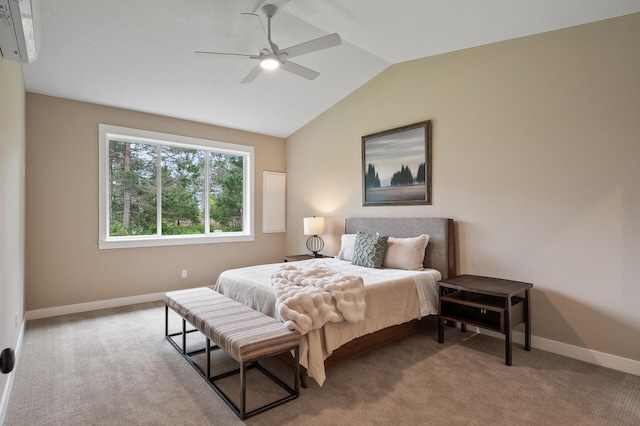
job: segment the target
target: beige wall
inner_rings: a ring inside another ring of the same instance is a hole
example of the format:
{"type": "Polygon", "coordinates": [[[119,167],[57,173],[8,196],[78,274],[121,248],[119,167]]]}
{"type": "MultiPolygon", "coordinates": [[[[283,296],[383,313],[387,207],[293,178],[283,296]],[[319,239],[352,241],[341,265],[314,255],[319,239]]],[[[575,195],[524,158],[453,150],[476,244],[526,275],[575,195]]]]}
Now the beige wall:
{"type": "Polygon", "coordinates": [[[26,310],[32,310],[162,292],[169,290],[213,284],[219,273],[225,269],[280,260],[283,253],[284,234],[262,234],[262,174],[264,170],[285,172],[285,144],[283,139],[108,107],[28,93],[26,97],[28,134],[26,156],[27,165],[26,264],[26,310]],[[255,223],[256,237],[254,242],[98,250],[98,127],[99,123],[255,146],[255,223]],[[188,269],[188,278],[181,279],[181,269],[188,269]]]}
{"type": "Polygon", "coordinates": [[[323,214],[330,220],[325,254],[336,254],[345,216],[421,216],[451,217],[457,221],[459,272],[533,282],[532,319],[534,336],[640,361],[640,166],[640,13],[625,17],[413,61],[392,66],[287,139],[288,197],[288,229],[286,247],[288,253],[304,252],[303,216],[323,214]],[[361,136],[428,119],[433,120],[433,206],[362,207],[361,136]]]}
{"type": "MultiPolygon", "coordinates": [[[[25,93],[22,66],[19,62],[6,61],[0,55],[0,351],[7,347],[17,348],[20,329],[23,322],[24,310],[24,215],[25,180],[23,170],[25,155],[25,93]],[[17,312],[17,324],[15,317],[17,312]]],[[[0,424],[6,402],[5,393],[9,375],[0,374],[0,424]]]]}

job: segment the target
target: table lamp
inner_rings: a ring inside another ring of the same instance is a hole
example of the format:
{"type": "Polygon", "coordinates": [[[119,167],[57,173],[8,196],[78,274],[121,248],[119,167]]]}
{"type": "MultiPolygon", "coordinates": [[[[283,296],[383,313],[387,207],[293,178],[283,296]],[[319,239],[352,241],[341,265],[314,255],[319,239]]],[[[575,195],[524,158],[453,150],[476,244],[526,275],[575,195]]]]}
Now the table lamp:
{"type": "Polygon", "coordinates": [[[318,253],[324,248],[324,241],[317,235],[325,233],[325,217],[310,217],[304,218],[304,235],[311,235],[306,242],[306,247],[310,252],[308,257],[322,257],[322,255],[318,253]]]}

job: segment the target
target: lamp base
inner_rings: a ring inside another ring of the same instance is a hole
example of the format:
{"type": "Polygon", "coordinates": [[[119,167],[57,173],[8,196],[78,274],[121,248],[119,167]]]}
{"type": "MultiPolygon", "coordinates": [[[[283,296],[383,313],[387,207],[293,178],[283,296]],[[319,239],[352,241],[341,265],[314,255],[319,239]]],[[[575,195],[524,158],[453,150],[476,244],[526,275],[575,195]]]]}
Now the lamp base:
{"type": "Polygon", "coordinates": [[[306,248],[310,251],[309,256],[312,257],[322,257],[322,255],[317,254],[324,248],[324,243],[322,239],[316,235],[312,235],[314,236],[309,237],[306,243],[306,248]]]}

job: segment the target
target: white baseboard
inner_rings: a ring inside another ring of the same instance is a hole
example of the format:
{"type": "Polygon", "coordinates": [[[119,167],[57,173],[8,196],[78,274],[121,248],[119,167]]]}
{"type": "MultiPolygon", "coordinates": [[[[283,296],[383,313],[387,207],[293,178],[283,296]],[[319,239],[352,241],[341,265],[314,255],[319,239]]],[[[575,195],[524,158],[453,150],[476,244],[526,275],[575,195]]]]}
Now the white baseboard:
{"type": "Polygon", "coordinates": [[[9,374],[2,395],[0,399],[0,425],[4,424],[5,415],[7,410],[12,387],[14,377],[18,367],[22,343],[26,325],[26,319],[23,319],[18,338],[16,345],[15,352],[15,362],[13,371],[9,374]]]}
{"type": "Polygon", "coordinates": [[[104,309],[154,301],[163,300],[165,292],[157,293],[106,300],[48,308],[26,311],[25,318],[29,320],[58,316],[63,315],[90,311],[104,309]]]}
{"type": "MultiPolygon", "coordinates": [[[[597,351],[531,335],[531,347],[564,356],[608,368],[614,369],[623,372],[640,376],[640,361],[633,360],[597,351]]],[[[468,325],[467,330],[499,338],[504,340],[504,334],[469,326],[468,325]]],[[[524,345],[525,340],[525,336],[523,332],[514,331],[512,335],[513,342],[524,345]]]]}

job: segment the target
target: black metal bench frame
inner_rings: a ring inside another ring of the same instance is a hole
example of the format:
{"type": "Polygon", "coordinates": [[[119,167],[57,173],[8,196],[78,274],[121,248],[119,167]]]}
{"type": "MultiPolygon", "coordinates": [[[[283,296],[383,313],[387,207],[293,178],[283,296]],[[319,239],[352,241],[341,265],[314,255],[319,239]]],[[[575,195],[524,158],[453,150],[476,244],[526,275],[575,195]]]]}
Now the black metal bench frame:
{"type": "Polygon", "coordinates": [[[172,309],[182,320],[182,331],[174,333],[169,333],[169,306],[165,305],[165,337],[172,345],[188,362],[234,412],[239,418],[243,420],[285,403],[298,397],[300,385],[299,376],[300,371],[299,362],[299,345],[288,349],[257,358],[239,362],[240,367],[211,377],[211,360],[210,356],[211,350],[223,349],[216,344],[212,345],[212,340],[197,328],[187,329],[187,320],[172,309]],[[256,368],[273,382],[285,390],[287,395],[279,399],[247,412],[246,407],[246,371],[256,368]],[[290,386],[270,372],[263,366],[259,364],[260,360],[273,357],[290,351],[294,350],[293,375],[294,388],[290,386]],[[240,374],[241,400],[239,406],[233,402],[230,397],[214,382],[237,374],[240,374]],[[205,347],[187,352],[186,347],[186,335],[193,332],[198,332],[205,337],[205,347]],[[206,371],[202,370],[192,357],[206,352],[206,371]],[[182,347],[174,340],[175,336],[182,336],[182,347]]]}

